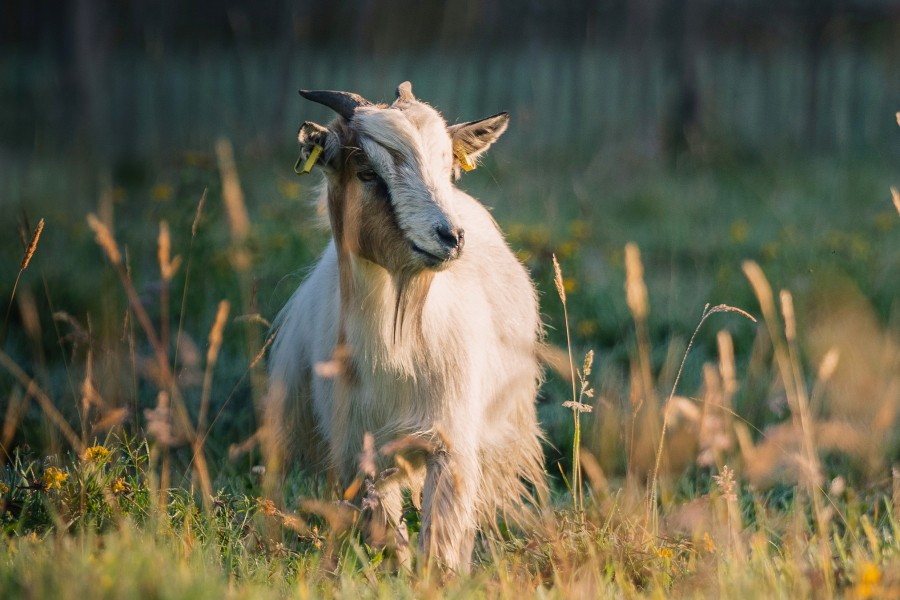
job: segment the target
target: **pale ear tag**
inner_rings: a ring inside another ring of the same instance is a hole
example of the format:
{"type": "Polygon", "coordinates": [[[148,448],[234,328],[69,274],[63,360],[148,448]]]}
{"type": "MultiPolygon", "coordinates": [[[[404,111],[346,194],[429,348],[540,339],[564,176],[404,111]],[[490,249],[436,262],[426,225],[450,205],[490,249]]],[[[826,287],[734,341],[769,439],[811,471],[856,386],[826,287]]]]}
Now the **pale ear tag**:
{"type": "Polygon", "coordinates": [[[303,166],[298,171],[298,168],[302,159],[302,156],[297,159],[294,166],[294,170],[297,175],[302,175],[310,173],[312,168],[318,159],[323,150],[322,146],[315,145],[311,151],[309,156],[303,166]]]}
{"type": "Polygon", "coordinates": [[[476,168],[476,164],[472,161],[462,148],[461,146],[457,145],[454,149],[454,153],[456,157],[459,161],[461,166],[466,172],[474,170],[476,168]]]}

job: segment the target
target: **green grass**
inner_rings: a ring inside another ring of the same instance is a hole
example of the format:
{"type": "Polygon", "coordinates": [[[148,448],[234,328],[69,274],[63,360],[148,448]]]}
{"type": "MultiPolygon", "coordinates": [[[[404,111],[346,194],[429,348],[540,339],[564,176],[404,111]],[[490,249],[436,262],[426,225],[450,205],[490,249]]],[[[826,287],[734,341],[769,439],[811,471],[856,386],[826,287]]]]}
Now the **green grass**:
{"type": "MultiPolygon", "coordinates": [[[[4,426],[0,503],[0,588],[7,597],[522,597],[648,596],[653,597],[882,597],[899,592],[900,444],[897,432],[900,223],[887,189],[900,181],[896,168],[877,157],[829,158],[702,156],[672,167],[626,153],[521,152],[500,144],[498,152],[461,184],[489,205],[537,283],[550,342],[565,346],[565,324],[553,283],[552,253],[562,264],[576,365],[589,348],[595,350],[593,412],[580,415],[584,482],[584,524],[560,473],[572,474],[571,386],[550,372],[538,408],[549,438],[547,470],[554,479],[553,503],[543,527],[480,539],[473,575],[446,579],[419,560],[412,574],[392,574],[377,551],[365,547],[352,522],[337,528],[323,508],[303,503],[326,486],[299,472],[287,479],[281,511],[269,506],[254,467],[261,461],[257,451],[228,453],[257,429],[254,407],[264,389],[264,363],[249,368],[267,335],[259,322],[229,320],[210,392],[212,428],[203,448],[212,477],[213,500],[203,499],[190,445],[167,446],[149,432],[146,412],[170,384],[149,368],[151,351],[121,284],[84,220],[88,212],[115,216],[113,234],[127,258],[130,279],[156,328],[161,314],[156,246],[159,220],[169,222],[173,252],[185,260],[172,282],[170,328],[191,341],[178,347],[177,375],[189,421],[197,418],[209,331],[220,299],[231,301],[231,318],[254,313],[270,321],[327,240],[307,200],[314,178],[295,179],[289,152],[262,159],[238,153],[237,161],[250,219],[250,234],[238,243],[230,236],[214,154],[194,154],[115,170],[98,178],[75,160],[30,162],[0,189],[33,224],[42,216],[48,224],[16,294],[10,322],[3,325],[4,350],[45,393],[83,445],[109,448],[106,459],[86,460],[65,438],[19,379],[0,372],[4,426]],[[762,319],[757,326],[737,315],[713,315],[700,330],[676,392],[665,444],[656,506],[646,504],[665,402],[687,343],[707,303],[737,306],[762,319]],[[625,300],[627,242],[639,246],[650,305],[644,325],[625,300]],[[766,316],[745,272],[747,260],[759,264],[774,289],[775,312],[766,316]],[[781,288],[793,293],[798,339],[787,340],[778,305],[781,288]],[[728,385],[727,335],[734,347],[734,390],[728,385]],[[109,430],[96,427],[122,407],[128,416],[109,430]],[[840,353],[833,373],[819,368],[832,347],[840,353]],[[88,362],[97,402],[84,403],[88,362]],[[190,230],[204,189],[208,192],[195,236],[190,230]],[[248,267],[235,266],[236,244],[249,255],[248,267]],[[650,383],[639,381],[643,364],[650,383]],[[72,320],[53,319],[62,310],[72,320]]],[[[21,262],[21,245],[9,235],[0,244],[0,280],[11,288],[21,262]]]]}

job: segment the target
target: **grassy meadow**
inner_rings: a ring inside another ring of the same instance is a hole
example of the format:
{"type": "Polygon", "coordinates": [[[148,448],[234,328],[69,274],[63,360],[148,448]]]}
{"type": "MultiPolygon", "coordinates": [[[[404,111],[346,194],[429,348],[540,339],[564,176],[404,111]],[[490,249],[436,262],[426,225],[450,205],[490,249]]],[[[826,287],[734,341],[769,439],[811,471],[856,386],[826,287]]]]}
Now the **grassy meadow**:
{"type": "MultiPolygon", "coordinates": [[[[900,194],[900,170],[889,150],[762,151],[743,141],[711,136],[708,143],[673,162],[640,144],[503,141],[460,185],[489,206],[539,288],[548,341],[559,350],[538,400],[554,497],[533,527],[486,533],[479,539],[472,575],[450,576],[419,559],[410,573],[393,573],[386,556],[362,543],[358,508],[336,500],[300,466],[285,481],[284,505],[276,505],[263,488],[256,410],[265,390],[265,351],[272,340],[268,325],[328,240],[310,194],[318,178],[294,176],[292,148],[232,142],[227,137],[182,140],[176,149],[102,167],[89,157],[42,152],[0,166],[5,235],[0,242],[0,286],[7,304],[0,336],[0,598],[547,597],[811,597],[900,598],[900,194]]],[[[878,129],[900,135],[888,112],[878,129]]],[[[410,504],[408,516],[413,539],[418,531],[418,515],[410,504]]],[[[438,84],[426,99],[443,108],[438,84]]],[[[292,120],[307,118],[302,109],[291,105],[292,120]]],[[[765,115],[763,99],[752,112],[765,115]]]]}

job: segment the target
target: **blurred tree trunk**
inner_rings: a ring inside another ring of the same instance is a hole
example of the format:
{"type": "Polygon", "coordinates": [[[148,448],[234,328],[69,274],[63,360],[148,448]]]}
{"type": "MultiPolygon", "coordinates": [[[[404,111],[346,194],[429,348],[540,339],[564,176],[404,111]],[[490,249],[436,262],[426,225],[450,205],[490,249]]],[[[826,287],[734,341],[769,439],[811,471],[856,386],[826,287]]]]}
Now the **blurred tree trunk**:
{"type": "Polygon", "coordinates": [[[107,105],[103,91],[103,75],[105,71],[106,43],[105,29],[102,17],[104,13],[100,2],[93,0],[75,0],[73,25],[74,31],[74,70],[77,93],[79,123],[71,124],[77,131],[87,149],[96,159],[105,156],[108,151],[108,137],[102,115],[106,114],[107,105]]]}
{"type": "Polygon", "coordinates": [[[661,134],[663,150],[672,164],[676,164],[681,156],[693,152],[692,143],[696,142],[699,121],[700,103],[697,87],[696,62],[698,39],[698,10],[696,0],[668,0],[663,8],[663,27],[668,33],[663,37],[667,70],[671,75],[673,85],[667,103],[661,134]]]}
{"type": "Polygon", "coordinates": [[[801,29],[804,33],[805,40],[806,68],[807,77],[806,82],[805,122],[804,130],[807,144],[812,148],[818,144],[817,126],[819,119],[819,98],[820,73],[825,46],[824,40],[827,27],[838,8],[836,0],[807,0],[805,8],[801,13],[801,29]]]}

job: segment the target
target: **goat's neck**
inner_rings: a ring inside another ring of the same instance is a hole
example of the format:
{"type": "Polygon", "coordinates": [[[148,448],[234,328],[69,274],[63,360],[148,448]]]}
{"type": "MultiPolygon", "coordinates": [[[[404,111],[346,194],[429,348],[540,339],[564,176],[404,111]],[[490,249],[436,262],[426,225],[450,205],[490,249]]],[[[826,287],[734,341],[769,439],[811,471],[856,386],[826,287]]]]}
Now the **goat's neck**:
{"type": "Polygon", "coordinates": [[[419,345],[423,335],[422,327],[423,323],[422,316],[433,274],[429,273],[407,274],[392,274],[381,267],[364,259],[350,255],[342,261],[349,272],[341,292],[342,323],[347,327],[352,325],[367,335],[366,344],[375,347],[382,347],[389,352],[397,352],[407,347],[419,345]]]}

